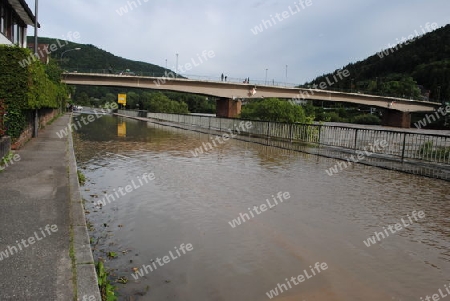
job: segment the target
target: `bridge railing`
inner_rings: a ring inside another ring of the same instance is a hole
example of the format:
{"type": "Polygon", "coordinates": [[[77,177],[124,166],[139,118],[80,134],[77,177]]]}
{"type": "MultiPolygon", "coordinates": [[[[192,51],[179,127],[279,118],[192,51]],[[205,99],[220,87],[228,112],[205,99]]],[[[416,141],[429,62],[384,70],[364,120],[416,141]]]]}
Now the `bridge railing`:
{"type": "Polygon", "coordinates": [[[365,156],[379,156],[403,161],[407,160],[450,165],[450,136],[444,135],[414,133],[414,132],[356,128],[332,125],[314,124],[293,124],[259,121],[252,121],[252,127],[244,131],[239,126],[240,122],[248,120],[202,116],[156,113],[148,113],[146,117],[159,120],[183,124],[191,126],[224,132],[238,133],[238,128],[241,135],[269,140],[281,142],[284,148],[295,149],[299,148],[305,144],[344,150],[365,156]]]}
{"type": "MultiPolygon", "coordinates": [[[[178,74],[178,78],[190,79],[195,80],[211,82],[241,83],[245,82],[245,78],[235,77],[227,77],[226,81],[221,79],[220,75],[216,76],[210,76],[190,74],[186,74],[178,74]]],[[[123,71],[104,69],[78,68],[70,68],[65,70],[66,72],[75,73],[107,74],[112,75],[120,75],[123,71]]],[[[264,80],[256,79],[250,81],[250,84],[259,85],[273,86],[280,87],[288,87],[292,88],[298,86],[298,84],[272,80],[264,80]]],[[[167,72],[158,72],[136,71],[130,71],[137,76],[168,78],[174,77],[175,75],[172,70],[167,70],[167,72]]],[[[129,73],[125,72],[126,77],[129,73]]]]}

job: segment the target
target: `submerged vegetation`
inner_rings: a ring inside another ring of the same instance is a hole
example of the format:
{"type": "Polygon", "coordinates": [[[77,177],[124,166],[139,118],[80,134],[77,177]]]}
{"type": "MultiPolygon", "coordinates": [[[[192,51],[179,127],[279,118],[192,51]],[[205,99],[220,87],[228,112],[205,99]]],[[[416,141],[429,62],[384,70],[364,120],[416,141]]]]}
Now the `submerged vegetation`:
{"type": "Polygon", "coordinates": [[[99,287],[102,299],[102,301],[114,301],[118,300],[118,299],[115,292],[116,288],[114,285],[112,285],[109,279],[109,274],[105,269],[104,265],[102,261],[98,261],[96,264],[96,269],[99,287]]]}
{"type": "Polygon", "coordinates": [[[77,170],[78,180],[80,184],[80,185],[84,185],[86,181],[86,179],[83,173],[79,170],[77,170]]]}
{"type": "Polygon", "coordinates": [[[430,158],[434,158],[432,159],[438,158],[438,161],[449,161],[450,159],[450,147],[434,147],[434,145],[432,141],[428,141],[424,143],[423,143],[417,152],[418,156],[425,159],[430,158]]]}

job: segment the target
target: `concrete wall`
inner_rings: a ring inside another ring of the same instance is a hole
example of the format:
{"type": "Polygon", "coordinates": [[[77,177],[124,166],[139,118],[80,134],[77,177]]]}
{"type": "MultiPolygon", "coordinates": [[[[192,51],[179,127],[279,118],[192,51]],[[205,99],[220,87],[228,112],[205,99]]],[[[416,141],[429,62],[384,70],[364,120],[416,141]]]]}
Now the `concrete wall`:
{"type": "Polygon", "coordinates": [[[216,101],[216,116],[218,117],[222,117],[233,118],[238,116],[241,112],[241,108],[242,104],[240,100],[236,100],[223,98],[221,98],[216,101]]]}
{"type": "Polygon", "coordinates": [[[139,115],[138,111],[122,110],[118,110],[118,114],[127,115],[125,116],[134,117],[139,117],[139,115]]]}
{"type": "Polygon", "coordinates": [[[7,136],[0,138],[0,159],[1,159],[9,153],[11,149],[11,138],[7,136]]]}
{"type": "Polygon", "coordinates": [[[45,127],[51,120],[57,116],[61,112],[57,109],[42,109],[40,110],[39,111],[39,127],[40,129],[45,127]]]}
{"type": "Polygon", "coordinates": [[[382,121],[381,125],[385,126],[404,128],[410,128],[411,122],[411,113],[406,112],[402,112],[394,110],[387,110],[387,109],[383,111],[382,121]]]}

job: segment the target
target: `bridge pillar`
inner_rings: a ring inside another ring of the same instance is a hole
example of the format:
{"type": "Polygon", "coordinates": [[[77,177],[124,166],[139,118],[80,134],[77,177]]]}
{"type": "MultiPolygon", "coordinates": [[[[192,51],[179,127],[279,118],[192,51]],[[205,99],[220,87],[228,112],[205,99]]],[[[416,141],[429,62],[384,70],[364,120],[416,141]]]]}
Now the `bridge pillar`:
{"type": "Polygon", "coordinates": [[[241,108],[242,104],[240,100],[236,100],[225,98],[221,98],[216,100],[216,116],[218,117],[222,117],[233,118],[238,116],[241,112],[241,108]]]}
{"type": "Polygon", "coordinates": [[[387,126],[403,128],[410,128],[411,120],[411,113],[398,111],[397,110],[385,109],[383,112],[382,119],[382,123],[380,123],[384,126],[387,126]]]}

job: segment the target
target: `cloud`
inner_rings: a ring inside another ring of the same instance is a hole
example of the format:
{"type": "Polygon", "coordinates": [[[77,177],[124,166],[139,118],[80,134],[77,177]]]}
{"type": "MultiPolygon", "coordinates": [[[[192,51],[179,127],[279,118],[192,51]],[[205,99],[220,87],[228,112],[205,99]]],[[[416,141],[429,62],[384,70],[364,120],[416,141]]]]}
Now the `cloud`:
{"type": "MultiPolygon", "coordinates": [[[[213,50],[216,55],[214,59],[193,69],[190,73],[206,76],[217,76],[224,72],[233,77],[247,77],[264,80],[266,67],[274,81],[285,81],[285,65],[288,65],[288,80],[297,83],[302,83],[324,73],[374,54],[389,43],[394,43],[396,39],[409,34],[429,22],[435,22],[442,26],[448,23],[449,2],[445,0],[394,2],[386,0],[377,1],[373,0],[364,1],[354,0],[341,1],[323,0],[312,0],[312,5],[256,35],[250,30],[262,22],[299,4],[299,0],[272,0],[268,1],[254,0],[243,1],[233,0],[226,1],[174,0],[157,1],[139,0],[74,0],[68,1],[49,0],[40,2],[39,19],[42,26],[40,35],[58,38],[70,31],[80,32],[83,43],[101,45],[103,49],[120,56],[164,66],[166,58],[169,67],[174,66],[177,52],[180,64],[188,61],[204,50],[213,50]],[[120,16],[116,11],[121,8],[128,7],[129,12],[120,16]]],[[[34,8],[34,1],[28,0],[29,7],[34,8]]]]}

